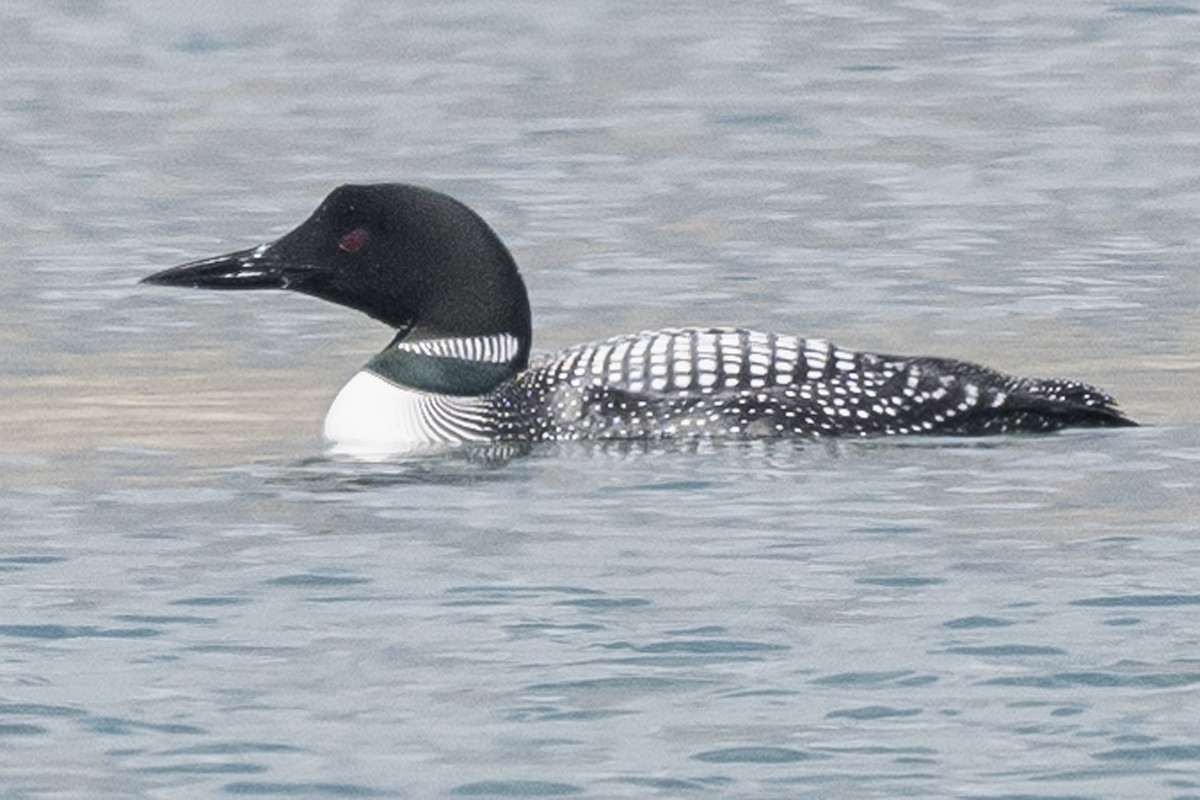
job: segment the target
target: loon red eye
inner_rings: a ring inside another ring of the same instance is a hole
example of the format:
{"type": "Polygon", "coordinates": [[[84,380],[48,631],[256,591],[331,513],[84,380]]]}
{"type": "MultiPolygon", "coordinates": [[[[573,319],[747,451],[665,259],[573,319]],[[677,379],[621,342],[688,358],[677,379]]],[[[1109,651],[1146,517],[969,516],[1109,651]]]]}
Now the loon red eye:
{"type": "Polygon", "coordinates": [[[338,244],[339,249],[345,252],[351,253],[355,253],[362,249],[368,241],[370,236],[366,229],[360,227],[352,230],[342,236],[338,244]]]}

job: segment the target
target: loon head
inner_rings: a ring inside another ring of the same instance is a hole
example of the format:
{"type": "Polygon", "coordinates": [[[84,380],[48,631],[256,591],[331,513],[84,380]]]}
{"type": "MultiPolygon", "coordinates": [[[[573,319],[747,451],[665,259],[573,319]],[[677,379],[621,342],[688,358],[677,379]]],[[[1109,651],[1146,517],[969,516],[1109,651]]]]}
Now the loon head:
{"type": "Polygon", "coordinates": [[[403,184],[343,185],[331,192],[304,224],[275,241],[257,247],[190,262],[143,278],[143,283],[217,289],[289,289],[354,308],[398,330],[397,340],[498,336],[508,334],[519,344],[508,368],[519,371],[526,366],[532,337],[528,296],[512,256],[491,228],[471,209],[448,196],[423,187],[403,184]]]}

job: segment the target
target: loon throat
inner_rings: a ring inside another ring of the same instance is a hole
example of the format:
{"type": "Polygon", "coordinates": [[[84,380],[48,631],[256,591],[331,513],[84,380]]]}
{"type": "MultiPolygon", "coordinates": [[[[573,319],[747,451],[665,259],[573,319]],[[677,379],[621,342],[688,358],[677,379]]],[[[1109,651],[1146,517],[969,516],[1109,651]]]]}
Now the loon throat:
{"type": "Polygon", "coordinates": [[[365,369],[394,384],[422,391],[455,396],[469,396],[486,394],[519,372],[514,363],[522,348],[517,337],[507,334],[498,335],[455,338],[432,338],[412,340],[400,336],[368,362],[365,369]]]}
{"type": "Polygon", "coordinates": [[[338,187],[303,225],[275,242],[193,262],[149,276],[147,283],[221,289],[286,288],[356,308],[403,331],[342,389],[326,418],[325,433],[339,451],[385,453],[474,442],[530,442],[575,439],[650,439],[707,437],[848,436],[925,434],[968,435],[1136,425],[1104,391],[1079,381],[1020,377],[956,359],[872,354],[844,349],[821,339],[732,328],[688,328],[641,332],[574,347],[530,361],[530,314],[527,294],[511,255],[483,219],[462,203],[432,190],[402,183],[338,187]]]}

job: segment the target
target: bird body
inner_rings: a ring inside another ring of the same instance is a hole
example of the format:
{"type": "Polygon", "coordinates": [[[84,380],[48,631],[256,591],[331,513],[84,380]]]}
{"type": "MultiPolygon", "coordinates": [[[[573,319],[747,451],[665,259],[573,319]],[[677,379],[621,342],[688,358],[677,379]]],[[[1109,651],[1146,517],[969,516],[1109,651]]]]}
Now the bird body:
{"type": "Polygon", "coordinates": [[[733,328],[685,328],[626,334],[531,360],[531,321],[528,297],[515,263],[497,235],[466,205],[429,189],[399,183],[338,187],[304,224],[275,242],[169,269],[145,278],[145,282],[206,288],[287,288],[358,309],[396,329],[395,337],[339,392],[327,416],[323,432],[338,452],[391,453],[476,442],[681,438],[941,434],[974,435],[1018,431],[1046,432],[1066,427],[1133,425],[1106,392],[1076,381],[1013,377],[973,363],[941,358],[878,355],[842,349],[824,340],[733,328]]]}

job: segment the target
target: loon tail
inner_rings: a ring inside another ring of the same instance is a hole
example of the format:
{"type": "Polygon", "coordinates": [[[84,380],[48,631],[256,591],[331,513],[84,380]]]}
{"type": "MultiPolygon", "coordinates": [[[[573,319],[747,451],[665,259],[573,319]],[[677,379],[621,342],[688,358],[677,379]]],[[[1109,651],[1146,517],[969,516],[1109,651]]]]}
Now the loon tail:
{"type": "Polygon", "coordinates": [[[1011,376],[974,363],[928,357],[909,360],[908,368],[934,375],[949,391],[946,402],[954,402],[964,394],[976,395],[978,399],[971,408],[949,424],[935,427],[939,432],[972,435],[1023,431],[1032,432],[1048,432],[1070,427],[1131,427],[1139,424],[1125,415],[1111,395],[1096,387],[1079,381],[1011,376]]]}
{"type": "Polygon", "coordinates": [[[1125,415],[1111,395],[1093,386],[1079,382],[1054,379],[1011,378],[1004,388],[1008,395],[1002,405],[1005,413],[1023,415],[1030,424],[1024,427],[1051,429],[1066,427],[1133,427],[1139,424],[1125,415]]]}

